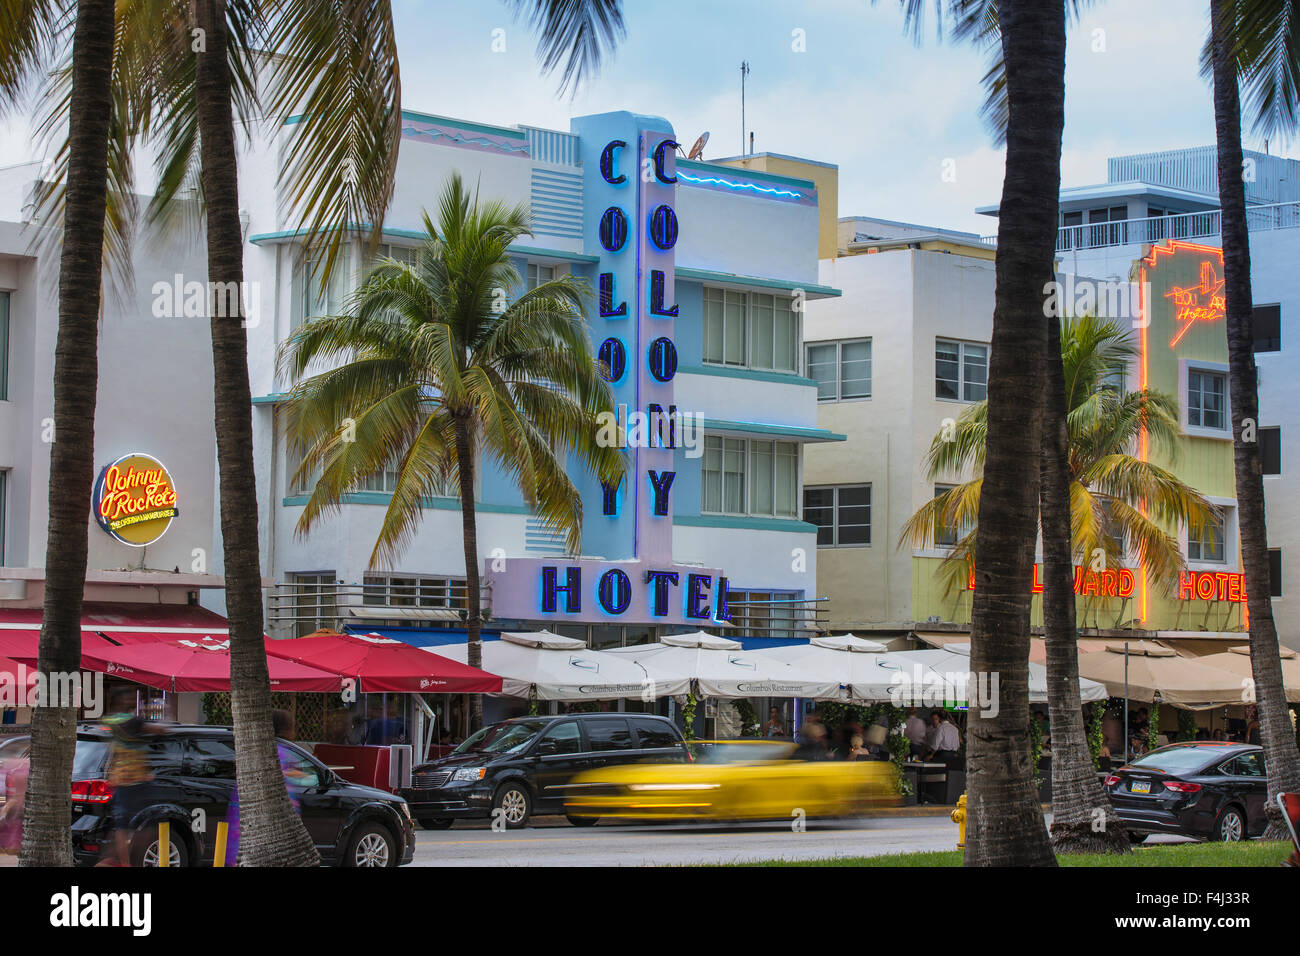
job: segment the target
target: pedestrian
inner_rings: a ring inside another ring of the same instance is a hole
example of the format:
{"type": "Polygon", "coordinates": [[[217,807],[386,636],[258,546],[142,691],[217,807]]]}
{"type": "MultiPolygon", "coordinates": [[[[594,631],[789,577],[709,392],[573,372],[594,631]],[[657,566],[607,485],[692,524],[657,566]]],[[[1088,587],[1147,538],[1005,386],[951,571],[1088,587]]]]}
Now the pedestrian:
{"type": "MultiPolygon", "coordinates": [[[[304,787],[302,780],[303,774],[293,753],[282,741],[292,739],[296,728],[290,712],[280,709],[275,709],[271,712],[273,731],[277,739],[277,753],[291,803],[296,813],[301,813],[301,794],[304,787]]],[[[232,790],[226,817],[228,832],[226,852],[226,866],[235,866],[237,861],[240,833],[238,784],[232,790]]]]}
{"type": "Polygon", "coordinates": [[[130,867],[130,846],[135,830],[135,819],[149,804],[148,784],[154,780],[151,762],[151,742],[166,729],[150,723],[136,713],[136,692],[128,687],[117,687],[110,698],[111,714],[104,720],[111,733],[107,779],[112,791],[110,810],[113,828],[113,855],[103,862],[107,865],[130,867]]]}
{"type": "Polygon", "coordinates": [[[908,707],[906,719],[904,725],[904,736],[909,740],[909,756],[914,758],[920,757],[925,753],[927,732],[925,722],[918,714],[916,707],[908,707]]]}

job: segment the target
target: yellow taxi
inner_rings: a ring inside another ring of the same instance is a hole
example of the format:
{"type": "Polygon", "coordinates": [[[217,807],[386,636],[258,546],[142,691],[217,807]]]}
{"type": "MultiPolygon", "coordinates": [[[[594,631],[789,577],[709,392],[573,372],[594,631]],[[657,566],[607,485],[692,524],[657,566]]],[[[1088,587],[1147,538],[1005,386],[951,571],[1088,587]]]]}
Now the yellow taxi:
{"type": "Polygon", "coordinates": [[[860,816],[880,807],[898,803],[898,775],[892,762],[876,760],[796,760],[796,744],[777,741],[694,741],[690,745],[693,761],[669,764],[626,764],[582,772],[570,782],[564,811],[571,821],[580,825],[593,823],[604,817],[640,820],[764,820],[860,816]]]}

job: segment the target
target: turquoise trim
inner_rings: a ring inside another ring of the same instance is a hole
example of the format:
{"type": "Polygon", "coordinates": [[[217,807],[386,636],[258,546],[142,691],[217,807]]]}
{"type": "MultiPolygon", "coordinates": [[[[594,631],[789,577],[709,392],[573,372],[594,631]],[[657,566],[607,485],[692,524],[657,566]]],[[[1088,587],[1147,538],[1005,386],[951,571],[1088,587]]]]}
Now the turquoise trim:
{"type": "Polygon", "coordinates": [[[801,438],[814,442],[832,442],[847,441],[847,436],[824,429],[809,427],[764,423],[738,422],[705,418],[704,424],[705,432],[719,431],[801,438]]]}
{"type": "Polygon", "coordinates": [[[728,377],[809,387],[817,387],[818,381],[795,374],[746,368],[703,365],[699,366],[680,366],[677,374],[690,374],[728,377]]]}
{"type": "MultiPolygon", "coordinates": [[[[600,261],[598,256],[564,250],[532,246],[512,245],[508,247],[509,254],[546,257],[575,262],[596,263],[600,261]]],[[[249,237],[248,242],[257,245],[264,243],[305,238],[310,231],[306,229],[296,229],[257,234],[249,237]]],[[[421,230],[412,230],[384,227],[381,231],[381,237],[393,237],[424,241],[428,235],[421,230]]],[[[367,225],[357,226],[348,226],[349,231],[360,232],[370,227],[367,225]]]]}
{"type": "MultiPolygon", "coordinates": [[[[356,492],[344,496],[341,503],[347,505],[388,505],[391,500],[391,494],[378,492],[356,492]]],[[[476,502],[475,507],[478,512],[526,515],[533,514],[532,509],[522,505],[508,505],[480,502],[476,502]]],[[[425,500],[422,507],[437,510],[460,510],[460,502],[458,498],[439,497],[425,500]]],[[[282,498],[282,505],[287,507],[304,506],[308,503],[310,495],[293,495],[282,498]]]]}
{"type": "Polygon", "coordinates": [[[450,125],[460,129],[470,130],[522,140],[527,140],[527,133],[517,129],[481,124],[449,117],[406,110],[401,111],[402,119],[450,125]]]}
{"type": "Polygon", "coordinates": [[[674,525],[699,527],[778,531],[815,534],[818,530],[816,525],[797,519],[773,518],[746,516],[718,515],[678,515],[673,518],[674,525]]]}
{"type": "Polygon", "coordinates": [[[252,397],[252,405],[273,405],[281,403],[288,399],[288,393],[273,393],[268,395],[252,397]]]}
{"type": "Polygon", "coordinates": [[[784,185],[789,185],[815,191],[816,185],[813,181],[760,171],[750,170],[745,168],[681,159],[677,159],[676,167],[695,170],[717,176],[721,176],[725,174],[742,179],[750,179],[784,185]]]}
{"type": "Polygon", "coordinates": [[[597,263],[601,260],[599,256],[553,249],[549,249],[538,247],[511,245],[507,250],[513,254],[528,255],[555,258],[574,262],[597,263]]]}
{"type": "Polygon", "coordinates": [[[697,280],[704,282],[721,282],[767,289],[790,291],[801,289],[810,297],[838,297],[842,295],[841,290],[811,282],[800,282],[782,279],[749,276],[698,269],[677,267],[674,275],[679,279],[697,280]]]}

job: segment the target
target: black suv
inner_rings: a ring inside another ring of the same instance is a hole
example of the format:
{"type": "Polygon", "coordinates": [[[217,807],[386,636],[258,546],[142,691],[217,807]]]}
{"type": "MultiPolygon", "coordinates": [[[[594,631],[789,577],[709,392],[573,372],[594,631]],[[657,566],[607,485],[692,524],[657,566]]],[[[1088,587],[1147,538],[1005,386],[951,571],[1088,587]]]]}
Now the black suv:
{"type": "Polygon", "coordinates": [[[1229,742],[1199,741],[1167,745],[1137,758],[1107,776],[1104,787],[1117,814],[1125,824],[1134,843],[1143,841],[1150,833],[1170,833],[1234,843],[1263,833],[1266,827],[1267,779],[1262,748],[1256,745],[1229,742]]]}
{"type": "MultiPolygon", "coordinates": [[[[154,778],[148,785],[147,805],[135,813],[130,826],[136,833],[131,851],[133,866],[157,866],[159,851],[156,823],[171,822],[169,866],[186,866],[212,862],[217,823],[225,820],[235,780],[234,738],[232,728],[206,725],[172,725],[149,741],[149,765],[154,778]]],[[[412,861],[415,843],[412,822],[403,799],[390,793],[344,781],[305,751],[291,742],[279,741],[295,765],[301,817],[326,865],[395,867],[412,861]]],[[[74,856],[78,865],[94,865],[113,850],[112,786],[104,779],[111,747],[111,732],[101,725],[81,725],[78,730],[73,772],[72,825],[74,856]]]]}
{"type": "MultiPolygon", "coordinates": [[[[683,762],[691,759],[679,729],[665,717],[641,714],[590,713],[555,716],[522,717],[487,726],[467,739],[448,756],[414,768],[412,788],[400,791],[410,806],[412,815],[427,829],[449,828],[457,818],[492,818],[496,810],[507,829],[523,828],[533,813],[562,813],[570,781],[577,774],[588,769],[635,762],[683,762]]],[[[574,825],[592,825],[596,818],[568,817],[574,825]]]]}

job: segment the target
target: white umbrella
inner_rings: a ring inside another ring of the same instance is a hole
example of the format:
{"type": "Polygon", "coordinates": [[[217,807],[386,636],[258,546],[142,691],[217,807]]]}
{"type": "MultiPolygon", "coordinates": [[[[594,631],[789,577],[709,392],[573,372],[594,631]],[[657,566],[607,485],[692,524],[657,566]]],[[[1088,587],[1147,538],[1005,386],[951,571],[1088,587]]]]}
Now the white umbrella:
{"type": "MultiPolygon", "coordinates": [[[[920,660],[938,671],[945,673],[956,673],[969,672],[970,645],[966,643],[954,643],[938,649],[898,652],[912,660],[920,660]]],[[[1048,701],[1047,684],[1047,670],[1045,664],[1029,661],[1029,700],[1033,703],[1044,703],[1048,701]]],[[[1085,678],[1079,677],[1081,702],[1105,700],[1109,696],[1105,684],[1085,678]]]]}
{"type": "MultiPolygon", "coordinates": [[[[536,632],[503,632],[500,640],[482,642],[482,668],[503,678],[503,695],[526,698],[534,694],[539,700],[628,699],[651,699],[666,693],[649,680],[644,669],[631,660],[586,648],[585,642],[544,631],[536,632]]],[[[468,652],[467,643],[423,648],[427,651],[465,663],[468,652]]]]}
{"type": "Polygon", "coordinates": [[[657,696],[684,694],[693,681],[701,696],[714,698],[791,697],[825,698],[835,696],[839,691],[838,683],[760,652],[743,650],[739,642],[701,632],[691,634],[666,636],[656,643],[611,649],[606,652],[629,658],[644,668],[656,687],[657,696]],[[663,690],[664,685],[682,689],[663,690]]]}
{"type": "Polygon", "coordinates": [[[885,647],[876,642],[845,635],[834,637],[820,637],[812,639],[809,643],[768,648],[761,653],[786,663],[799,667],[817,676],[827,684],[834,684],[835,692],[829,696],[834,699],[849,698],[851,686],[872,687],[872,697],[862,699],[881,699],[887,695],[889,682],[894,672],[882,670],[876,663],[885,647]]]}

